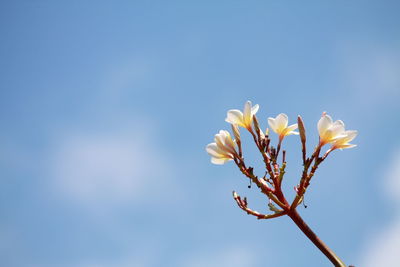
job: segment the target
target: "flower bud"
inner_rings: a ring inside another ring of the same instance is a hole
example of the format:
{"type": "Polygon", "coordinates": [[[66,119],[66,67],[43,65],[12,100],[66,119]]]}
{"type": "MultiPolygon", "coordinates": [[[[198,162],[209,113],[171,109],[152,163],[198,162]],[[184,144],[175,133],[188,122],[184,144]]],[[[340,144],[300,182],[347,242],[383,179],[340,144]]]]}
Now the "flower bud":
{"type": "Polygon", "coordinates": [[[300,115],[298,117],[298,127],[300,135],[301,141],[302,143],[306,143],[306,133],[303,121],[300,115]]]}

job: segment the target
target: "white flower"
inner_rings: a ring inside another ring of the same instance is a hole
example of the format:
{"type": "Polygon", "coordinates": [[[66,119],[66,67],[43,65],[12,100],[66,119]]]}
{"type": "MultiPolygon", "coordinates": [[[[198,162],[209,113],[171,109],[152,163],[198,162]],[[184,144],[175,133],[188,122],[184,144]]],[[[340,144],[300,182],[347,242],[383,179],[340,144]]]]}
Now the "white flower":
{"type": "Polygon", "coordinates": [[[332,145],[332,150],[334,149],[338,149],[351,148],[356,146],[357,145],[351,144],[348,143],[353,140],[357,135],[359,133],[355,130],[348,130],[343,133],[344,136],[335,140],[332,145]]]}
{"type": "Polygon", "coordinates": [[[295,134],[298,135],[299,133],[294,131],[298,126],[297,124],[293,124],[289,126],[288,125],[288,117],[286,114],[282,113],[275,118],[268,118],[268,123],[272,130],[279,135],[279,138],[282,139],[286,136],[295,134]]]}
{"type": "Polygon", "coordinates": [[[344,123],[340,120],[333,122],[332,118],[328,115],[324,114],[321,118],[318,123],[318,130],[320,138],[320,144],[323,145],[334,142],[338,139],[347,136],[345,135],[344,134],[345,128],[344,123]]]}
{"type": "Polygon", "coordinates": [[[240,126],[247,129],[251,131],[251,124],[253,120],[253,117],[257,112],[259,108],[259,105],[257,104],[252,107],[252,105],[251,101],[247,101],[244,106],[243,114],[240,110],[235,109],[229,110],[227,113],[227,117],[225,120],[226,122],[240,126]]]}
{"type": "Polygon", "coordinates": [[[220,165],[225,163],[228,161],[233,159],[237,154],[234,141],[233,141],[229,132],[225,130],[220,130],[218,134],[216,134],[214,139],[215,143],[211,143],[206,146],[206,150],[211,157],[211,161],[212,163],[220,165]]]}

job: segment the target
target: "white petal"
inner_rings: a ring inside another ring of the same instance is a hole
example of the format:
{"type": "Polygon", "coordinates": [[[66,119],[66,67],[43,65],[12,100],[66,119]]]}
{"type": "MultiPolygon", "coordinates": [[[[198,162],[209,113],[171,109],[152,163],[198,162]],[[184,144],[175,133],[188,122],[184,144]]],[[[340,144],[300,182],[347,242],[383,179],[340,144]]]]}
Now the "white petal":
{"type": "Polygon", "coordinates": [[[280,130],[282,130],[287,127],[288,123],[288,118],[286,114],[282,113],[280,114],[276,117],[275,122],[276,127],[280,130]]]}
{"type": "Polygon", "coordinates": [[[341,147],[342,148],[352,148],[358,146],[354,144],[348,144],[341,147]]]}
{"type": "Polygon", "coordinates": [[[287,131],[290,132],[298,128],[298,125],[297,124],[293,124],[287,127],[287,131]]]}
{"type": "Polygon", "coordinates": [[[234,143],[229,133],[229,132],[226,131],[226,136],[224,141],[225,147],[225,149],[233,155],[236,154],[235,144],[234,143]]]}
{"type": "Polygon", "coordinates": [[[285,129],[284,134],[285,135],[299,135],[299,133],[294,131],[294,130],[298,128],[298,125],[297,124],[293,124],[289,126],[285,129]]]}
{"type": "Polygon", "coordinates": [[[225,140],[221,134],[217,134],[216,136],[215,134],[215,139],[214,139],[217,146],[221,151],[224,155],[225,153],[225,149],[226,151],[225,144],[225,140]]]}
{"type": "Polygon", "coordinates": [[[344,123],[342,121],[338,120],[331,126],[329,130],[331,131],[332,135],[333,139],[334,138],[340,135],[343,135],[345,130],[344,125],[344,123]]]}
{"type": "Polygon", "coordinates": [[[348,143],[349,142],[351,141],[357,136],[358,132],[359,131],[353,130],[348,130],[350,131],[346,131],[345,134],[347,135],[346,139],[348,143]]]}
{"type": "Polygon", "coordinates": [[[227,155],[229,156],[236,153],[236,151],[234,147],[233,141],[231,137],[229,132],[225,130],[220,130],[218,134],[215,135],[215,140],[217,147],[221,150],[221,154],[225,155],[226,157],[227,155]]]}
{"type": "Polygon", "coordinates": [[[243,124],[243,113],[240,111],[236,109],[232,110],[229,110],[227,114],[227,119],[226,117],[225,121],[232,124],[241,125],[243,124]]]}
{"type": "Polygon", "coordinates": [[[317,124],[319,135],[321,136],[325,133],[327,129],[329,129],[332,125],[332,118],[328,115],[323,115],[318,122],[318,126],[317,124]]]}
{"type": "Polygon", "coordinates": [[[236,152],[235,148],[235,144],[230,136],[226,138],[225,141],[225,145],[229,147],[231,152],[236,152]]]}
{"type": "Polygon", "coordinates": [[[275,119],[270,117],[268,119],[268,123],[271,128],[274,132],[276,132],[276,128],[277,128],[275,124],[275,119]]]}
{"type": "Polygon", "coordinates": [[[334,122],[333,125],[333,126],[340,125],[344,127],[345,127],[345,125],[343,121],[342,120],[338,120],[334,122]]]}
{"type": "Polygon", "coordinates": [[[229,135],[228,131],[224,130],[219,130],[218,134],[217,134],[222,141],[223,139],[223,143],[225,143],[225,138],[229,135]]]}
{"type": "Polygon", "coordinates": [[[225,130],[220,130],[219,134],[221,138],[223,144],[225,145],[227,144],[227,140],[230,140],[228,139],[232,140],[232,139],[229,132],[225,130]]]}
{"type": "Polygon", "coordinates": [[[219,134],[224,140],[229,136],[230,138],[230,133],[228,131],[224,130],[220,130],[219,133],[219,134]]]}
{"type": "Polygon", "coordinates": [[[339,150],[350,148],[356,147],[358,145],[351,144],[347,144],[335,145],[334,143],[333,147],[336,148],[341,149],[339,150]]]}
{"type": "Polygon", "coordinates": [[[252,118],[251,109],[251,101],[247,101],[244,106],[243,114],[243,118],[245,123],[249,123],[250,122],[252,118]]]}
{"type": "Polygon", "coordinates": [[[216,144],[217,143],[211,143],[206,146],[206,150],[209,155],[213,157],[219,157],[223,156],[221,152],[222,152],[218,147],[216,144]]]}
{"type": "Polygon", "coordinates": [[[293,131],[297,128],[297,124],[293,124],[289,126],[280,130],[279,133],[281,136],[285,136],[289,135],[296,134],[296,135],[300,133],[298,133],[293,131]]]}
{"type": "Polygon", "coordinates": [[[217,165],[221,165],[225,163],[230,160],[232,159],[222,158],[216,158],[212,157],[211,160],[212,163],[217,165]]]}
{"type": "Polygon", "coordinates": [[[256,114],[259,109],[259,105],[257,104],[255,105],[251,108],[251,114],[254,115],[256,114]]]}

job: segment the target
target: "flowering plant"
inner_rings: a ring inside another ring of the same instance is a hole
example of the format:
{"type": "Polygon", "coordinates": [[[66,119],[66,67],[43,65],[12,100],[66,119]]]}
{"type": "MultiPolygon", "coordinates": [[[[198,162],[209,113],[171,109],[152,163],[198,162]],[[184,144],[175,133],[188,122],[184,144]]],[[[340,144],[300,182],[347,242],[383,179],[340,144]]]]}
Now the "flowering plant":
{"type": "Polygon", "coordinates": [[[228,111],[226,120],[231,126],[234,138],[225,130],[221,130],[215,137],[214,142],[207,145],[206,150],[211,157],[211,162],[215,164],[223,164],[231,160],[238,166],[239,170],[265,194],[269,201],[268,207],[273,212],[269,214],[263,214],[248,207],[247,197],[242,198],[234,190],[233,197],[239,207],[248,214],[254,216],[258,219],[270,219],[286,215],[290,217],[300,229],[320,250],[335,266],[346,267],[344,263],[327,245],[323,243],[304,221],[296,210],[297,206],[303,202],[304,196],[317,169],[333,150],[351,148],[357,146],[349,143],[357,136],[357,131],[351,130],[346,132],[344,124],[341,120],[333,121],[331,117],[324,112],[318,123],[319,142],[310,156],[307,156],[306,145],[306,132],[302,118],[298,116],[296,124],[288,125],[288,116],[282,113],[274,118],[268,118],[268,123],[270,127],[279,137],[276,147],[272,145],[269,136],[269,130],[262,131],[256,116],[259,106],[246,101],[243,112],[235,109],[228,111]],[[286,164],[286,151],[281,149],[284,138],[290,135],[300,135],[302,154],[303,169],[299,183],[295,186],[296,196],[290,203],[287,199],[281,187],[285,172],[286,164]],[[241,138],[239,127],[246,129],[251,135],[258,149],[262,156],[266,171],[264,177],[259,177],[253,172],[253,168],[245,164],[243,156],[241,138]],[[321,155],[321,151],[326,144],[331,146],[321,155]],[[281,164],[277,161],[281,155],[281,164]]]}

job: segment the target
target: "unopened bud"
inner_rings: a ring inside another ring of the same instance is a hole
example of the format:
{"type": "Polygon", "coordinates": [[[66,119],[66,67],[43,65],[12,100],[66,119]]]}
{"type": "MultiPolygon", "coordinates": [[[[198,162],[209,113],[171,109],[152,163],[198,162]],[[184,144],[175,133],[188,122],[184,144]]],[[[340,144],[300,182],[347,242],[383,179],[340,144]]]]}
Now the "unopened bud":
{"type": "Polygon", "coordinates": [[[301,141],[303,143],[307,142],[306,141],[306,134],[304,124],[302,119],[300,115],[298,117],[297,123],[298,121],[298,127],[300,135],[301,141]]]}

